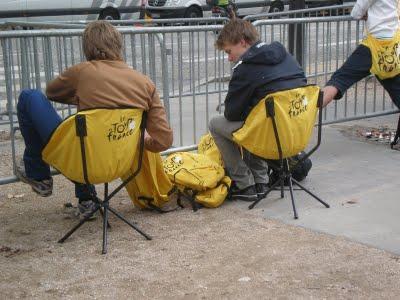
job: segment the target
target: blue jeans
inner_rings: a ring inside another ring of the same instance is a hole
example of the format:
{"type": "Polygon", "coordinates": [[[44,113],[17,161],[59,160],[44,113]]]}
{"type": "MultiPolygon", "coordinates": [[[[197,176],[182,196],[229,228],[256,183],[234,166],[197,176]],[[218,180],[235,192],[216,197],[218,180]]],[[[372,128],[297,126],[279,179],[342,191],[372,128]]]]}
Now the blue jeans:
{"type": "MultiPolygon", "coordinates": [[[[23,158],[27,177],[31,178],[38,181],[51,178],[49,165],[44,162],[41,155],[42,150],[47,143],[53,132],[62,121],[62,120],[44,94],[37,90],[23,90],[20,95],[17,106],[17,113],[20,130],[25,142],[25,149],[23,158]]],[[[97,194],[93,185],[80,184],[75,183],[75,194],[78,199],[89,199],[92,193],[97,194]]]]}
{"type": "MultiPolygon", "coordinates": [[[[337,88],[338,92],[335,99],[340,99],[348,88],[349,88],[354,84],[370,74],[370,70],[372,63],[372,56],[369,48],[363,45],[359,45],[351,55],[347,59],[343,65],[332,75],[331,79],[327,82],[326,86],[333,86],[337,88]]],[[[400,75],[395,76],[395,77],[383,80],[377,78],[384,88],[387,91],[395,105],[400,109],[400,75]]]]}

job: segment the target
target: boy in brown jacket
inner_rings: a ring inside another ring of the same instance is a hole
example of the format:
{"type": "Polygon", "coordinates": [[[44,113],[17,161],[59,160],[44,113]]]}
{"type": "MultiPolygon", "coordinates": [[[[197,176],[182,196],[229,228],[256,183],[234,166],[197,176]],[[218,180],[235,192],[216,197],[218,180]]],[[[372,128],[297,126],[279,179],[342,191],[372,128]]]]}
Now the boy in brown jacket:
{"type": "MultiPolygon", "coordinates": [[[[17,169],[17,175],[20,180],[31,185],[33,190],[42,197],[51,196],[53,183],[50,173],[50,167],[41,159],[41,152],[53,132],[62,121],[60,117],[54,109],[49,100],[60,103],[76,105],[78,110],[95,108],[132,107],[146,110],[148,115],[146,127],[145,148],[153,152],[159,152],[167,149],[172,145],[173,137],[172,131],[167,121],[165,109],[160,101],[159,96],[153,83],[149,78],[131,68],[122,59],[122,36],[113,26],[105,21],[98,21],[88,24],[83,34],[83,49],[87,61],[80,63],[69,68],[53,80],[47,84],[46,93],[47,97],[37,90],[22,90],[17,107],[17,112],[20,128],[26,147],[21,167],[17,169]]],[[[75,184],[75,193],[79,201],[78,207],[82,216],[92,211],[94,204],[90,198],[90,192],[95,193],[94,185],[75,184]]]]}

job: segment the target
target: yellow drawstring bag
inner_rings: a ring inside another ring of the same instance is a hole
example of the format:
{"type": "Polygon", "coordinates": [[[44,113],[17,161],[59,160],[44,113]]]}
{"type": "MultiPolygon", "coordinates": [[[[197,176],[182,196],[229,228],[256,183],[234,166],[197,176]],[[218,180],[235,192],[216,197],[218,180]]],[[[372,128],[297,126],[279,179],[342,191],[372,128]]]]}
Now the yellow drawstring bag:
{"type": "Polygon", "coordinates": [[[202,191],[216,187],[218,183],[224,176],[224,169],[218,164],[206,156],[204,155],[186,152],[177,152],[169,155],[163,162],[165,172],[171,181],[178,186],[178,188],[182,186],[188,188],[198,191],[202,191]]]}
{"type": "Polygon", "coordinates": [[[279,159],[279,153],[274,133],[272,118],[267,116],[266,107],[266,102],[273,101],[277,129],[282,147],[282,154],[284,158],[293,156],[304,150],[308,143],[314,126],[318,109],[317,105],[319,96],[319,87],[314,85],[313,85],[272,93],[263,98],[251,111],[244,123],[242,127],[233,133],[233,140],[238,144],[246,149],[250,152],[265,159],[279,159]]]}
{"type": "Polygon", "coordinates": [[[201,135],[198,145],[198,153],[201,154],[205,155],[223,167],[224,167],[223,159],[219,150],[212,135],[208,133],[202,136],[201,135]]]}
{"type": "MultiPolygon", "coordinates": [[[[229,194],[230,179],[226,176],[225,176],[223,167],[205,155],[186,152],[178,152],[170,155],[164,160],[164,169],[169,178],[177,187],[180,193],[188,197],[192,204],[194,210],[197,210],[194,201],[201,204],[206,207],[210,207],[214,208],[220,206],[229,194]]],[[[180,201],[178,196],[178,203],[180,201]]]]}
{"type": "MultiPolygon", "coordinates": [[[[134,205],[140,208],[151,208],[160,211],[165,204],[169,202],[169,197],[173,190],[173,185],[164,171],[162,159],[159,153],[155,153],[144,150],[141,170],[137,176],[126,185],[126,189],[134,205]]],[[[129,173],[128,173],[122,178],[125,179],[136,169],[132,167],[129,173]]]]}
{"type": "Polygon", "coordinates": [[[375,75],[382,80],[395,77],[400,73],[400,29],[392,39],[378,39],[374,37],[370,34],[368,34],[361,44],[369,48],[371,52],[372,62],[370,72],[375,75]]]}

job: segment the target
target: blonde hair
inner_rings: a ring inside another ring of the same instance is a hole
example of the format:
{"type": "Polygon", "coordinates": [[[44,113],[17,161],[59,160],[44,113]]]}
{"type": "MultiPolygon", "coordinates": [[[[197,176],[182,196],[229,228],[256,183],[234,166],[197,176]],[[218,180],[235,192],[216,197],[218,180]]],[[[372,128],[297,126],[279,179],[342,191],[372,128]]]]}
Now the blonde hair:
{"type": "Polygon", "coordinates": [[[88,24],[85,29],[83,33],[83,49],[85,56],[88,61],[93,60],[122,60],[122,35],[111,24],[106,21],[95,21],[88,24]]]}
{"type": "Polygon", "coordinates": [[[238,44],[242,40],[251,45],[255,44],[259,39],[259,34],[254,26],[249,22],[238,18],[234,18],[227,23],[223,28],[218,37],[215,45],[219,50],[223,50],[224,46],[229,45],[234,45],[238,44]]]}

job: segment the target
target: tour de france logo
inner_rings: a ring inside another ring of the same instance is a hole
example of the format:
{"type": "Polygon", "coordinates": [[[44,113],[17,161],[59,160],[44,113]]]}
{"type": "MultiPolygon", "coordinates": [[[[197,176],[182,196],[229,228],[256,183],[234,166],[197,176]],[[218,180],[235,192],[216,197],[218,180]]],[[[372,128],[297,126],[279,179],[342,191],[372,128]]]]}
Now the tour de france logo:
{"type": "Polygon", "coordinates": [[[203,142],[199,144],[199,147],[202,152],[205,152],[212,148],[214,145],[214,140],[211,136],[207,136],[209,137],[204,138],[203,142]]]}
{"type": "Polygon", "coordinates": [[[167,173],[172,173],[178,169],[182,164],[183,166],[183,159],[181,156],[177,155],[176,156],[172,156],[172,157],[164,161],[164,171],[167,173]]]}
{"type": "Polygon", "coordinates": [[[395,43],[392,48],[391,46],[381,47],[384,49],[377,52],[378,60],[378,67],[380,71],[383,71],[389,73],[399,68],[400,68],[400,50],[399,43],[395,43]]]}
{"type": "Polygon", "coordinates": [[[109,141],[109,142],[116,141],[120,140],[129,136],[133,134],[136,126],[135,121],[133,118],[126,118],[125,116],[121,116],[119,122],[113,123],[109,129],[107,137],[109,141]]]}
{"type": "Polygon", "coordinates": [[[289,102],[289,110],[288,114],[290,118],[296,117],[303,113],[307,111],[308,105],[308,100],[306,96],[298,93],[297,92],[294,98],[294,99],[289,102]]]}

